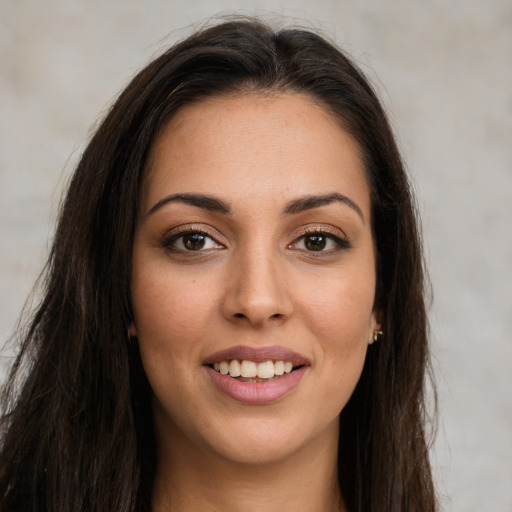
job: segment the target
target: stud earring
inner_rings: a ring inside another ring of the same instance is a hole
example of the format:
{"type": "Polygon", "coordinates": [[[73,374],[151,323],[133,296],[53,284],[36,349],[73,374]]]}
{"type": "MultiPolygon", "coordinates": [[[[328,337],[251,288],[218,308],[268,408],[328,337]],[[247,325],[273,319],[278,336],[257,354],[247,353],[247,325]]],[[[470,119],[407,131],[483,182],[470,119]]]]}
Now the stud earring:
{"type": "Polygon", "coordinates": [[[127,331],[128,345],[130,345],[133,343],[137,336],[136,330],[134,325],[132,322],[129,327],[127,331]]]}
{"type": "Polygon", "coordinates": [[[375,342],[380,341],[380,340],[383,336],[383,331],[379,330],[375,330],[373,334],[373,338],[372,343],[375,342]]]}

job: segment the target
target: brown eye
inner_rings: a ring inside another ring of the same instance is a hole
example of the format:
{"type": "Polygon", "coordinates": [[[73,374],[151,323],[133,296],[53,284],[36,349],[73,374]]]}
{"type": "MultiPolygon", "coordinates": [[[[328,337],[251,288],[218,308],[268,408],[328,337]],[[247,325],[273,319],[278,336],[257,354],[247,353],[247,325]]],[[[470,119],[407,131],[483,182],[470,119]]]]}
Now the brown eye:
{"type": "Polygon", "coordinates": [[[319,231],[317,232],[311,232],[303,235],[292,243],[289,247],[290,249],[294,249],[306,252],[315,252],[328,254],[332,254],[339,251],[352,248],[350,242],[331,233],[319,231]]]}
{"type": "Polygon", "coordinates": [[[320,251],[326,248],[327,242],[327,237],[323,235],[318,235],[308,235],[304,237],[304,244],[307,250],[314,251],[320,251]]]}
{"type": "Polygon", "coordinates": [[[182,242],[185,249],[193,251],[196,250],[200,250],[204,248],[206,241],[206,236],[200,233],[190,233],[192,234],[187,234],[182,237],[182,242]]]}
{"type": "Polygon", "coordinates": [[[223,245],[219,244],[216,240],[206,233],[201,231],[192,230],[184,232],[172,234],[161,242],[162,247],[171,252],[182,253],[202,252],[214,249],[224,249],[223,245]]]}

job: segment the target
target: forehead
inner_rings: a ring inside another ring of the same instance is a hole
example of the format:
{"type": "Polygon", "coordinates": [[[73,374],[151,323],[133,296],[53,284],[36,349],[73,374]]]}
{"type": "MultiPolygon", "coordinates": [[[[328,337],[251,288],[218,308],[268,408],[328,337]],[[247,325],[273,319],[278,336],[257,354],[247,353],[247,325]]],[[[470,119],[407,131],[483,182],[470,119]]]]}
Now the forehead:
{"type": "Polygon", "coordinates": [[[255,93],[245,95],[213,97],[181,108],[164,127],[152,147],[143,193],[142,203],[145,209],[166,193],[180,193],[195,192],[221,195],[234,201],[241,199],[256,202],[278,196],[283,198],[307,194],[321,194],[335,191],[346,194],[351,193],[364,209],[370,210],[369,195],[359,146],[337,118],[321,105],[307,96],[296,93],[282,93],[270,94],[255,93]]]}

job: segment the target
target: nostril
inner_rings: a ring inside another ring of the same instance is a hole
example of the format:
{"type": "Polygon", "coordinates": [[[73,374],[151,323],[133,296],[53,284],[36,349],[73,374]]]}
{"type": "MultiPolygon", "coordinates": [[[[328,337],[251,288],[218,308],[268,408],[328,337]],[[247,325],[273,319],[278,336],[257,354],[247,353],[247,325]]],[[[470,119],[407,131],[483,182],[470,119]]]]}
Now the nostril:
{"type": "MultiPolygon", "coordinates": [[[[235,318],[242,319],[248,318],[248,316],[242,313],[238,313],[234,314],[234,316],[235,318]]],[[[273,319],[279,319],[283,317],[284,316],[280,313],[277,313],[272,315],[268,318],[273,319]]]]}

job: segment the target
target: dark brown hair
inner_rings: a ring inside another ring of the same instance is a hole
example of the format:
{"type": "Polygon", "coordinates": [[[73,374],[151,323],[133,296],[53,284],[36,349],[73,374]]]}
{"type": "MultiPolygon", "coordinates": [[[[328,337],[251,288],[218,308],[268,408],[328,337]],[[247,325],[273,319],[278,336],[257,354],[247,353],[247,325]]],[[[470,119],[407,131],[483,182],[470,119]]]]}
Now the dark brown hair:
{"type": "Polygon", "coordinates": [[[303,29],[274,30],[257,20],[233,19],[200,31],[170,49],[143,69],[120,95],[93,136],[74,173],[60,213],[57,230],[46,269],[43,298],[21,340],[21,349],[4,392],[1,426],[0,507],[1,511],[123,511],[148,510],[156,459],[148,386],[135,343],[129,343],[127,333],[131,319],[130,290],[131,256],[140,187],[150,149],[163,124],[183,105],[220,94],[266,91],[302,93],[319,102],[341,121],[361,147],[371,194],[373,231],[377,253],[377,305],[382,314],[383,339],[369,348],[362,376],[350,401],[342,412],[339,457],[340,485],[349,510],[362,512],[435,511],[436,507],[426,436],[425,382],[429,368],[423,260],[411,190],[388,120],[370,84],[350,59],[322,37],[303,29]]]}

